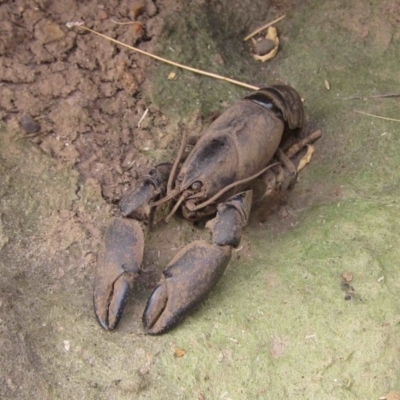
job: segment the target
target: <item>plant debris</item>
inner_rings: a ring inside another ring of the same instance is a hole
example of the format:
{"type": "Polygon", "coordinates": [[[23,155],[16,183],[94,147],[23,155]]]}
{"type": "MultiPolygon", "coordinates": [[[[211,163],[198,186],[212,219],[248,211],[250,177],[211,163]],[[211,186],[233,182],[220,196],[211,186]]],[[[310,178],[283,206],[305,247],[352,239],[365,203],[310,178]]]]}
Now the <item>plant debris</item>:
{"type": "Polygon", "coordinates": [[[260,56],[264,56],[265,55],[275,48],[276,45],[274,41],[270,39],[264,38],[262,38],[257,41],[254,41],[254,53],[260,56]]]}
{"type": "Polygon", "coordinates": [[[157,60],[177,67],[186,70],[199,74],[204,75],[216,79],[222,80],[233,84],[255,90],[261,89],[258,86],[251,85],[229,78],[216,74],[205,71],[188,66],[178,63],[172,61],[158,56],[122,42],[89,28],[85,26],[80,22],[67,22],[66,25],[67,28],[72,28],[77,26],[81,29],[88,31],[97,35],[109,41],[125,47],[138,53],[152,58],[157,60]]]}
{"type": "Polygon", "coordinates": [[[257,29],[243,39],[246,41],[248,40],[259,33],[273,25],[280,21],[286,17],[286,15],[282,15],[282,16],[268,23],[257,29]]]}
{"type": "Polygon", "coordinates": [[[310,145],[307,145],[307,151],[305,155],[301,158],[297,169],[297,172],[301,171],[304,167],[310,163],[312,156],[315,150],[314,146],[310,145]]]}
{"type": "Polygon", "coordinates": [[[269,60],[276,56],[279,46],[279,40],[275,26],[270,26],[265,37],[258,40],[257,41],[253,39],[254,49],[253,58],[259,61],[264,62],[269,60]],[[264,54],[259,54],[260,48],[264,54]]]}
{"type": "Polygon", "coordinates": [[[390,118],[376,115],[361,111],[357,110],[353,110],[357,113],[372,117],[389,121],[400,122],[400,120],[398,119],[390,118]]]}
{"type": "Polygon", "coordinates": [[[186,353],[187,352],[183,349],[178,349],[180,348],[176,349],[174,353],[174,357],[177,358],[184,356],[186,353]]]}

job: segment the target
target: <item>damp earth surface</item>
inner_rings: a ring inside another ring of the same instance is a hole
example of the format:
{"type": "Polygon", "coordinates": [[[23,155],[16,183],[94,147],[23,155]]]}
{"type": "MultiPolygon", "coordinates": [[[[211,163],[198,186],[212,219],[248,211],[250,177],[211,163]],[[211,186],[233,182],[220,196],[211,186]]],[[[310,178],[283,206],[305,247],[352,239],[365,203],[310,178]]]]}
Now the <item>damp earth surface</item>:
{"type": "Polygon", "coordinates": [[[0,1],[0,397],[6,399],[252,399],[379,399],[400,391],[400,253],[398,243],[400,228],[400,122],[373,118],[360,112],[398,119],[400,102],[398,92],[400,49],[400,4],[389,0],[227,1],[86,1],[0,1]],[[141,282],[137,284],[117,331],[105,332],[97,325],[92,308],[92,287],[98,248],[108,220],[116,211],[116,203],[149,166],[174,159],[183,130],[196,137],[220,111],[249,92],[245,89],[162,64],[78,28],[66,28],[69,21],[84,21],[87,26],[121,41],[175,61],[259,86],[281,82],[294,86],[303,97],[310,130],[321,129],[324,136],[316,143],[313,160],[301,173],[294,191],[275,208],[264,224],[253,217],[224,276],[207,300],[174,330],[160,337],[145,336],[140,321],[146,300],[168,261],[187,241],[210,237],[208,232],[175,216],[168,225],[160,224],[148,235],[141,282]],[[265,64],[253,60],[251,43],[242,41],[248,33],[285,13],[286,17],[276,25],[281,44],[277,56],[265,64]]]}

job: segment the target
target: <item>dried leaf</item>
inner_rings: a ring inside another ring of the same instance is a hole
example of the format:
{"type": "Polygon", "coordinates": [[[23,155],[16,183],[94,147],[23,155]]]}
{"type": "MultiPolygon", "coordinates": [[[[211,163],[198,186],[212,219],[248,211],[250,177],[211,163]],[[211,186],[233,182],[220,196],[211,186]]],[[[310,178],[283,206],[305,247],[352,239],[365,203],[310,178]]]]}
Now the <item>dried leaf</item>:
{"type": "Polygon", "coordinates": [[[277,54],[278,48],[279,47],[275,47],[272,51],[263,56],[253,55],[254,59],[259,61],[264,62],[269,60],[273,58],[277,54]]]}
{"type": "Polygon", "coordinates": [[[184,356],[186,352],[184,349],[176,349],[174,353],[174,357],[176,358],[184,356]]]}
{"type": "Polygon", "coordinates": [[[276,28],[272,26],[270,26],[265,37],[265,39],[271,40],[275,43],[275,47],[269,52],[266,54],[262,56],[255,54],[253,54],[253,58],[256,60],[263,62],[267,61],[273,58],[277,53],[279,45],[279,39],[278,37],[276,28]]]}
{"type": "Polygon", "coordinates": [[[306,154],[302,157],[299,163],[297,170],[298,172],[302,170],[311,160],[313,154],[315,150],[314,146],[310,145],[307,145],[307,150],[306,154]]]}
{"type": "Polygon", "coordinates": [[[276,28],[272,26],[271,25],[268,29],[266,37],[266,39],[274,40],[274,41],[278,40],[279,41],[276,28]]]}
{"type": "Polygon", "coordinates": [[[178,79],[176,77],[176,73],[174,72],[170,72],[170,74],[169,74],[167,79],[170,80],[174,80],[178,79]]]}

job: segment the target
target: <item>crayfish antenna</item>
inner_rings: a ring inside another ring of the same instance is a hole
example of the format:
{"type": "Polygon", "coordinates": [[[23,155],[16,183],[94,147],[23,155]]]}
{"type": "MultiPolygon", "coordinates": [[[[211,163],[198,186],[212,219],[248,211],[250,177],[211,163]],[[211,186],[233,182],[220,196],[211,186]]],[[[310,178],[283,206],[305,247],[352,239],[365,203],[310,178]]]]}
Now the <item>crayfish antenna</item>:
{"type": "Polygon", "coordinates": [[[169,195],[172,189],[172,185],[174,180],[176,176],[177,168],[181,159],[186,146],[186,131],[183,131],[181,143],[175,160],[168,180],[167,187],[167,195],[169,195]]]}
{"type": "Polygon", "coordinates": [[[183,193],[171,211],[165,219],[165,222],[168,222],[170,219],[175,213],[184,200],[189,196],[189,193],[183,193]]]}
{"type": "Polygon", "coordinates": [[[270,169],[280,164],[280,162],[276,162],[271,164],[270,164],[255,174],[247,178],[240,180],[234,182],[226,186],[209,199],[195,206],[191,211],[196,211],[206,207],[214,202],[225,193],[234,187],[250,181],[256,178],[269,169],[270,169]]]}
{"type": "Polygon", "coordinates": [[[179,194],[179,190],[175,189],[171,192],[171,193],[160,199],[154,202],[149,203],[150,207],[155,207],[160,205],[170,200],[175,197],[175,196],[179,194]]]}

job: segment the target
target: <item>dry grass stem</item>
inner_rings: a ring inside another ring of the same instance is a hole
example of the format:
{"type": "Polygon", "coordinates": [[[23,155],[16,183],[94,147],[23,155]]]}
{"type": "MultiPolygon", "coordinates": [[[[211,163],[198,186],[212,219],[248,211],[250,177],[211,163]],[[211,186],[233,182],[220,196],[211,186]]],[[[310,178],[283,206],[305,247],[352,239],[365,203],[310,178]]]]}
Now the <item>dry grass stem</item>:
{"type": "Polygon", "coordinates": [[[117,40],[93,30],[80,24],[78,28],[86,30],[114,43],[127,48],[136,52],[147,56],[162,62],[172,65],[176,67],[209,77],[216,79],[221,80],[243,87],[254,90],[258,90],[260,88],[255,86],[251,85],[229,78],[216,74],[208,72],[177,63],[164,58],[160,57],[137,48],[126,44],[117,40]]]}
{"type": "Polygon", "coordinates": [[[397,119],[385,117],[372,114],[357,110],[353,110],[357,113],[365,115],[372,117],[389,121],[400,122],[400,119],[397,119]]]}
{"type": "Polygon", "coordinates": [[[119,25],[125,25],[136,24],[134,23],[139,24],[143,26],[143,24],[139,22],[135,21],[121,22],[117,21],[113,19],[110,19],[111,21],[112,22],[119,25]]]}
{"type": "Polygon", "coordinates": [[[138,122],[137,127],[140,128],[140,125],[141,123],[144,119],[149,111],[149,108],[146,108],[143,114],[138,122]]]}
{"type": "Polygon", "coordinates": [[[320,129],[309,134],[293,145],[286,151],[285,150],[285,155],[289,158],[293,157],[293,156],[306,146],[320,138],[322,135],[322,133],[320,129]]]}
{"type": "Polygon", "coordinates": [[[274,20],[259,28],[244,38],[244,42],[248,40],[260,32],[266,29],[276,23],[280,21],[284,18],[286,17],[286,15],[282,15],[282,16],[274,20]]]}
{"type": "Polygon", "coordinates": [[[400,97],[400,94],[398,93],[394,93],[390,94],[382,94],[367,96],[358,96],[348,97],[336,98],[339,100],[359,100],[370,99],[389,98],[396,98],[400,97]]]}

